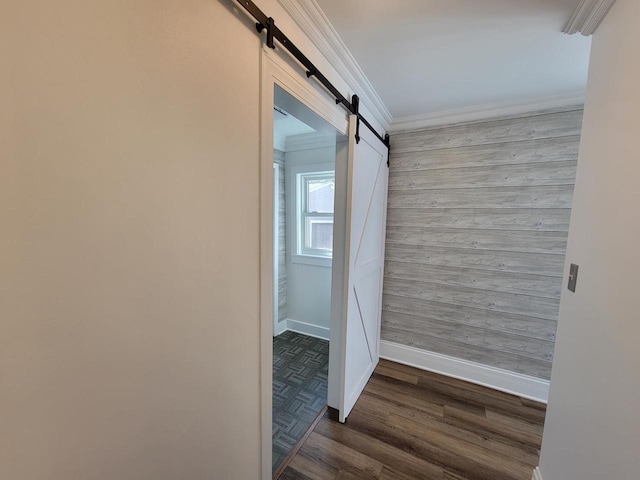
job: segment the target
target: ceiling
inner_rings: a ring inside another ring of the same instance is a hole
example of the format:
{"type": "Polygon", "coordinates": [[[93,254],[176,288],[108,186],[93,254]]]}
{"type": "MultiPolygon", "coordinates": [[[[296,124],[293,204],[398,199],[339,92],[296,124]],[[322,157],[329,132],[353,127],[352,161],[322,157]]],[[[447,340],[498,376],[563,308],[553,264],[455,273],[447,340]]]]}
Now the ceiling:
{"type": "Polygon", "coordinates": [[[394,118],[400,118],[480,105],[523,101],[565,94],[575,96],[584,94],[587,78],[590,38],[579,35],[566,35],[560,32],[581,0],[316,0],[359,64],[394,118]]]}
{"type": "Polygon", "coordinates": [[[274,148],[285,152],[285,145],[287,137],[317,132],[305,123],[301,121],[281,108],[276,106],[274,109],[274,148]]]}
{"type": "Polygon", "coordinates": [[[278,86],[276,86],[274,92],[274,134],[273,138],[274,148],[283,151],[287,151],[287,146],[291,141],[308,142],[312,139],[320,141],[330,141],[335,145],[336,139],[341,136],[332,125],[300,101],[278,86]]]}

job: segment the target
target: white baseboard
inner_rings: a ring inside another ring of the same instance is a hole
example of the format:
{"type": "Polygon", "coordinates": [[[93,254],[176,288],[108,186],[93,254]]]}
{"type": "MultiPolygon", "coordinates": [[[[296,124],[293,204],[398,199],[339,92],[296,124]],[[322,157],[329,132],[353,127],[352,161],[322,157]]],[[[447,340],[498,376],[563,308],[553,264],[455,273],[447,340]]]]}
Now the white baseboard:
{"type": "Polygon", "coordinates": [[[543,478],[539,467],[536,467],[533,472],[532,479],[533,480],[543,480],[543,478]]]}
{"type": "Polygon", "coordinates": [[[380,357],[389,360],[452,377],[543,403],[548,403],[549,381],[544,380],[473,362],[386,341],[380,341],[380,357]]]}
{"type": "Polygon", "coordinates": [[[288,327],[288,321],[289,320],[285,319],[284,320],[278,321],[275,326],[274,331],[274,336],[277,336],[287,331],[288,327]]]}
{"type": "Polygon", "coordinates": [[[313,337],[318,338],[329,341],[330,339],[330,329],[328,328],[310,324],[296,320],[291,319],[287,319],[287,329],[294,332],[304,334],[313,337]]]}

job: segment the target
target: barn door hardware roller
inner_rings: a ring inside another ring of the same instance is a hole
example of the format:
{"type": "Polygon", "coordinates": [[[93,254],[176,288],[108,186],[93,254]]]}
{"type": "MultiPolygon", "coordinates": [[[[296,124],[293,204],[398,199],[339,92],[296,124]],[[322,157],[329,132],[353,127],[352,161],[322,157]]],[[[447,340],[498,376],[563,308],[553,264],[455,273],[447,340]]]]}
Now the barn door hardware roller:
{"type": "Polygon", "coordinates": [[[306,70],[306,74],[308,78],[313,77],[336,98],[336,104],[341,105],[352,114],[357,116],[356,133],[356,142],[360,141],[359,129],[361,122],[374,133],[375,136],[390,149],[389,134],[380,135],[359,111],[359,96],[353,95],[350,103],[335,87],[276,25],[275,21],[272,17],[268,17],[250,0],[236,0],[256,21],[256,28],[259,34],[266,30],[266,44],[268,48],[276,49],[274,39],[292,55],[306,70]]]}
{"type": "Polygon", "coordinates": [[[353,112],[356,116],[356,131],[355,136],[356,144],[360,142],[360,125],[359,102],[359,98],[357,95],[353,95],[352,98],[352,102],[353,112]]]}

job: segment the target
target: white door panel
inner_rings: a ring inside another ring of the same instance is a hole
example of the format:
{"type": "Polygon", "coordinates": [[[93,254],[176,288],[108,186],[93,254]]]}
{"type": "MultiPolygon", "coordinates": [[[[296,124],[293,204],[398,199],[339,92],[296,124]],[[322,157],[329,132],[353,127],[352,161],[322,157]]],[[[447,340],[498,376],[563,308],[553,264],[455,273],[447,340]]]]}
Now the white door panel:
{"type": "Polygon", "coordinates": [[[387,163],[388,149],[372,132],[365,128],[361,129],[360,143],[355,142],[355,116],[352,116],[350,124],[349,180],[347,214],[346,276],[345,281],[346,290],[345,341],[343,348],[343,376],[340,409],[340,421],[345,420],[365,386],[379,360],[379,343],[381,319],[382,292],[388,175],[387,163]]]}

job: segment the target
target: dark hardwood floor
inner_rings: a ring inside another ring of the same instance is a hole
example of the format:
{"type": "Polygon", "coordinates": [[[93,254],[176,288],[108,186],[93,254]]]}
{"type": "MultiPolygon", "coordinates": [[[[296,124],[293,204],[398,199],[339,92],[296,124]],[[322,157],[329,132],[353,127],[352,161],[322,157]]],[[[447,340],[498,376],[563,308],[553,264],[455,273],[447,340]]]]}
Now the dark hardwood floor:
{"type": "Polygon", "coordinates": [[[530,480],[538,459],[545,413],[545,405],[454,379],[382,360],[344,425],[340,424],[329,411],[317,425],[281,476],[280,480],[369,479],[392,480],[421,479],[456,480],[530,480]]]}

